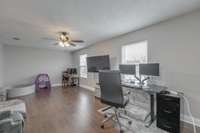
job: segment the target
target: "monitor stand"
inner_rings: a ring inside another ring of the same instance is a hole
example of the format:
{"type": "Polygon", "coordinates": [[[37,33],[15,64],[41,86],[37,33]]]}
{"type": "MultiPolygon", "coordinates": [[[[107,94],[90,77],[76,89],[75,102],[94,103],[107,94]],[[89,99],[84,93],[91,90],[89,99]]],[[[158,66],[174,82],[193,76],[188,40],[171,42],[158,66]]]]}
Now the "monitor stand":
{"type": "Polygon", "coordinates": [[[145,81],[150,79],[150,77],[147,77],[142,80],[141,75],[139,77],[135,76],[135,78],[139,81],[139,85],[143,86],[145,83],[145,81]]]}

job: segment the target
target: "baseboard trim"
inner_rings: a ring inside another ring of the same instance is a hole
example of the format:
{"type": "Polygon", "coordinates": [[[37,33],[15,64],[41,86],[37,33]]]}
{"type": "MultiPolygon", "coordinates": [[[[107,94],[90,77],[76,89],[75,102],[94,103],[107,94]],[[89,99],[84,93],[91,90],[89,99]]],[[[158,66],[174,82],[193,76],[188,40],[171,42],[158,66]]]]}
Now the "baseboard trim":
{"type": "MultiPolygon", "coordinates": [[[[190,116],[182,114],[181,115],[181,121],[182,121],[189,124],[193,125],[192,118],[191,120],[190,116]]],[[[194,118],[195,124],[197,127],[200,127],[200,119],[196,118],[194,118]]]]}
{"type": "Polygon", "coordinates": [[[84,85],[81,84],[80,87],[81,87],[88,90],[93,91],[95,91],[95,88],[90,86],[84,85]]]}

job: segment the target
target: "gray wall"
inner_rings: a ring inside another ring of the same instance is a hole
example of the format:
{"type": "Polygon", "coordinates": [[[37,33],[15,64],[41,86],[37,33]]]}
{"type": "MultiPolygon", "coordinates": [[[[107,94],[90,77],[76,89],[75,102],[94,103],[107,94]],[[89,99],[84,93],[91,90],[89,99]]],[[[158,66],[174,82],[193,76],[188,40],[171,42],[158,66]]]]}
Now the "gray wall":
{"type": "MultiPolygon", "coordinates": [[[[113,68],[116,68],[121,61],[121,47],[122,45],[143,40],[148,40],[148,58],[149,62],[159,62],[161,65],[161,75],[159,79],[158,78],[158,83],[162,84],[167,85],[170,89],[184,92],[189,99],[192,107],[192,112],[196,118],[200,118],[200,97],[199,99],[200,89],[199,85],[200,81],[200,44],[200,10],[186,15],[178,17],[174,19],[163,22],[144,29],[121,36],[116,37],[112,39],[102,42],[79,51],[73,53],[74,62],[78,67],[79,61],[79,54],[88,54],[89,56],[98,55],[109,54],[111,57],[111,63],[113,68]]],[[[94,79],[91,73],[87,79],[81,79],[81,84],[84,85],[94,87],[95,83],[94,79]]]]}
{"type": "Polygon", "coordinates": [[[4,63],[3,58],[4,60],[3,55],[3,45],[0,44],[0,87],[4,86],[3,85],[3,65],[4,63]]]}
{"type": "Polygon", "coordinates": [[[9,86],[15,84],[19,84],[33,80],[37,74],[42,73],[48,73],[53,84],[56,84],[61,83],[61,72],[72,65],[71,57],[71,53],[58,50],[41,49],[37,48],[19,47],[6,45],[5,47],[4,45],[4,60],[5,64],[4,71],[4,84],[5,86],[9,86]]]}

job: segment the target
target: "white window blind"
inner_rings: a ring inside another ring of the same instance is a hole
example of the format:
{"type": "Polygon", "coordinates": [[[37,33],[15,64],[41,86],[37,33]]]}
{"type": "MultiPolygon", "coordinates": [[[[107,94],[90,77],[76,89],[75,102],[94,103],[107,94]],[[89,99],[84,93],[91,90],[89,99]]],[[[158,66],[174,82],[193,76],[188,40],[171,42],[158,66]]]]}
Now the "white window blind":
{"type": "Polygon", "coordinates": [[[84,55],[80,55],[80,77],[85,78],[87,78],[87,54],[82,54],[84,55]]]}
{"type": "Polygon", "coordinates": [[[122,49],[122,63],[125,64],[132,64],[147,63],[147,41],[141,41],[143,42],[139,42],[123,46],[122,49]]]}

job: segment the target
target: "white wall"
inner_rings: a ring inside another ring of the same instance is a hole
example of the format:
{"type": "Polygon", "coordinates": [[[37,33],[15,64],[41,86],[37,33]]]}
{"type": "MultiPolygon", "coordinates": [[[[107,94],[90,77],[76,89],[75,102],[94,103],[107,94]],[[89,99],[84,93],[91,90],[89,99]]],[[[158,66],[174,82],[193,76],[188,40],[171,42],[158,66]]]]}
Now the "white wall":
{"type": "MultiPolygon", "coordinates": [[[[152,26],[147,28],[108,40],[89,47],[87,48],[73,53],[74,57],[74,62],[78,67],[79,61],[79,55],[85,53],[90,56],[97,55],[109,54],[111,57],[111,62],[112,66],[118,65],[121,61],[121,47],[122,45],[143,40],[148,40],[148,58],[149,62],[159,62],[161,65],[161,76],[159,79],[159,83],[167,85],[171,89],[184,92],[189,99],[192,107],[192,112],[196,118],[200,118],[200,100],[199,96],[200,92],[200,55],[200,10],[192,13],[169,20],[152,26]]],[[[90,73],[88,79],[81,79],[81,84],[94,87],[95,83],[95,80],[94,82],[93,77],[90,73]]],[[[186,110],[184,110],[186,115],[186,110]]],[[[198,121],[200,125],[200,121],[198,121]]]]}
{"type": "Polygon", "coordinates": [[[37,74],[41,73],[45,73],[49,74],[52,84],[62,83],[61,82],[61,74],[63,70],[66,70],[66,68],[71,66],[72,64],[71,57],[71,53],[63,51],[57,50],[42,49],[36,48],[21,47],[11,46],[6,45],[5,47],[4,45],[4,61],[5,65],[4,70],[4,82],[5,86],[8,86],[16,84],[25,83],[31,80],[33,80],[37,74]]]}
{"type": "Polygon", "coordinates": [[[4,60],[3,55],[3,45],[0,44],[0,87],[4,86],[3,85],[3,65],[4,63],[3,58],[4,60]]]}

